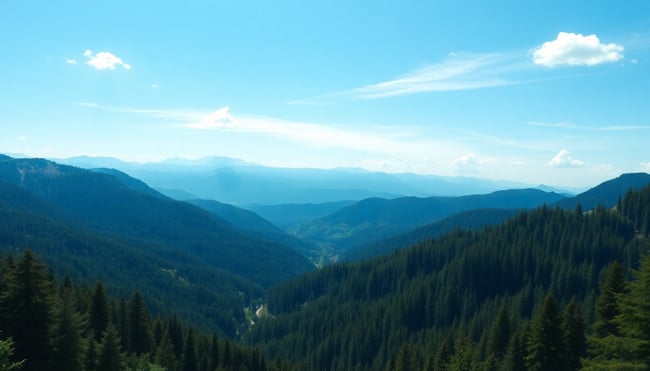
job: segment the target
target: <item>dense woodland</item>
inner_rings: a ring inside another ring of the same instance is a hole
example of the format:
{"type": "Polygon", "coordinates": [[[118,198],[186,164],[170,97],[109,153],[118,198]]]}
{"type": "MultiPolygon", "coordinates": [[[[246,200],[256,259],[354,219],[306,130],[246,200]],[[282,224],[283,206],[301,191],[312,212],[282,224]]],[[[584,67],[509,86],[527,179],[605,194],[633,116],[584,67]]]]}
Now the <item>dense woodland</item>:
{"type": "Polygon", "coordinates": [[[67,276],[58,285],[54,282],[51,271],[29,250],[15,260],[11,255],[3,259],[0,265],[0,370],[40,371],[45,370],[85,371],[150,370],[208,371],[221,370],[290,370],[294,368],[268,361],[258,349],[237,344],[225,337],[205,333],[181,322],[176,316],[152,319],[143,295],[139,291],[134,292],[129,300],[109,298],[101,281],[90,287],[73,285],[67,276]]]}
{"type": "Polygon", "coordinates": [[[650,187],[640,192],[629,192],[615,209],[597,208],[586,213],[579,207],[572,211],[546,207],[522,213],[504,224],[472,232],[455,232],[367,262],[331,265],[274,288],[267,299],[271,316],[256,325],[244,338],[250,343],[262,345],[269,356],[301,362],[308,368],[335,370],[372,370],[487,369],[523,370],[578,369],[582,362],[596,370],[612,363],[611,369],[619,369],[624,364],[648,367],[650,363],[644,358],[650,339],[650,331],[635,325],[650,314],[650,262],[646,257],[637,273],[633,272],[647,251],[650,214],[650,187]],[[618,272],[619,281],[613,295],[608,282],[611,271],[618,272]],[[609,330],[593,332],[605,321],[609,330]]]}
{"type": "MultiPolygon", "coordinates": [[[[586,210],[579,205],[569,209],[549,205],[521,212],[501,224],[480,228],[481,223],[443,234],[427,229],[399,238],[421,241],[373,260],[332,264],[272,287],[264,298],[268,315],[256,319],[252,311],[274,278],[255,282],[249,279],[264,275],[263,264],[281,263],[287,255],[273,255],[273,243],[265,243],[267,261],[260,262],[250,257],[249,278],[211,267],[199,258],[172,248],[174,242],[194,247],[235,236],[247,252],[254,241],[225,228],[221,234],[191,236],[192,228],[172,221],[190,214],[212,229],[229,227],[217,219],[156,195],[136,196],[128,189],[109,187],[114,203],[123,195],[133,203],[119,212],[133,212],[140,205],[149,205],[133,221],[106,229],[82,223],[79,216],[91,215],[91,205],[102,198],[74,199],[72,190],[54,197],[50,185],[34,181],[33,191],[0,181],[0,249],[9,253],[0,262],[0,370],[285,370],[504,370],[649,369],[650,361],[650,188],[629,192],[615,204],[586,210]],[[166,212],[166,218],[149,221],[143,216],[156,210],[166,212]],[[75,202],[80,215],[69,215],[61,205],[75,202]],[[179,228],[156,241],[156,230],[179,228]],[[140,231],[147,231],[147,239],[136,238],[140,231]]],[[[227,246],[224,250],[211,250],[203,256],[215,259],[234,250],[227,246]]],[[[116,220],[118,211],[111,211],[102,218],[116,220]]],[[[88,177],[106,185],[104,177],[88,177]]]]}

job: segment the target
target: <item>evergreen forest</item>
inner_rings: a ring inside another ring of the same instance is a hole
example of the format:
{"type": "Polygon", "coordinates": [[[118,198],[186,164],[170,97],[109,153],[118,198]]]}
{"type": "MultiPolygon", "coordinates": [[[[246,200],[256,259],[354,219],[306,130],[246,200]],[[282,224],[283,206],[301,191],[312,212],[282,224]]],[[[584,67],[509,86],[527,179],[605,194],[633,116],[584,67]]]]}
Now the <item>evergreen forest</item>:
{"type": "MultiPolygon", "coordinates": [[[[14,185],[2,184],[4,206],[0,208],[3,255],[0,261],[0,370],[167,370],[171,371],[260,370],[561,370],[650,370],[650,186],[625,193],[612,205],[583,209],[580,203],[570,209],[548,204],[531,210],[509,211],[501,224],[480,222],[464,230],[461,224],[447,231],[417,231],[400,239],[412,244],[367,260],[329,264],[269,287],[236,274],[211,268],[183,253],[155,245],[163,242],[122,237],[56,216],[62,211],[14,185]],[[173,263],[174,269],[160,268],[173,263]]],[[[187,212],[216,226],[221,221],[191,208],[187,212]]],[[[167,207],[171,202],[156,195],[137,200],[167,207]]],[[[481,211],[481,220],[504,212],[481,211]]],[[[400,238],[385,242],[392,247],[400,238]]],[[[47,188],[33,187],[45,193],[47,188]]]]}
{"type": "Polygon", "coordinates": [[[244,336],[245,342],[262,346],[268,356],[302,363],[304,369],[351,370],[505,370],[648,369],[650,332],[646,326],[650,313],[650,261],[647,257],[650,213],[650,186],[639,192],[630,192],[612,209],[601,207],[588,211],[544,207],[522,213],[503,224],[478,231],[457,231],[366,262],[334,264],[275,287],[268,296],[269,316],[258,323],[244,336]]]}

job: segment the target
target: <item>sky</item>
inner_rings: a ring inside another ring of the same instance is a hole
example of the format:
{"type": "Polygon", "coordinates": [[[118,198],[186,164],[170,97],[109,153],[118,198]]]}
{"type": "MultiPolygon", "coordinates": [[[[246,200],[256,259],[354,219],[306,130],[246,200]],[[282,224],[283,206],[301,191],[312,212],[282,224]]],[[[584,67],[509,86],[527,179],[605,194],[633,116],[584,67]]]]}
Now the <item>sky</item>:
{"type": "Polygon", "coordinates": [[[323,168],[349,167],[380,171],[476,177],[572,187],[588,187],[627,172],[650,171],[650,0],[536,1],[338,1],[53,1],[1,0],[0,9],[0,153],[34,157],[63,158],[83,155],[115,157],[126,161],[149,162],[171,158],[232,157],[269,166],[323,168]]]}

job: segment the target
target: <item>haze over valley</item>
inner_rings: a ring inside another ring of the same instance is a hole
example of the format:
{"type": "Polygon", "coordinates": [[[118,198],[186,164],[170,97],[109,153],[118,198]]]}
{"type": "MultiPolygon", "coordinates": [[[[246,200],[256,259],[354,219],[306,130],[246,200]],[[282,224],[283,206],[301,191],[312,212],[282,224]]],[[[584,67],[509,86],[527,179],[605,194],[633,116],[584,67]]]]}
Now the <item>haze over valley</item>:
{"type": "Polygon", "coordinates": [[[105,2],[8,0],[1,3],[0,115],[0,371],[261,371],[650,370],[650,104],[650,1],[526,1],[273,1],[105,2]]]}

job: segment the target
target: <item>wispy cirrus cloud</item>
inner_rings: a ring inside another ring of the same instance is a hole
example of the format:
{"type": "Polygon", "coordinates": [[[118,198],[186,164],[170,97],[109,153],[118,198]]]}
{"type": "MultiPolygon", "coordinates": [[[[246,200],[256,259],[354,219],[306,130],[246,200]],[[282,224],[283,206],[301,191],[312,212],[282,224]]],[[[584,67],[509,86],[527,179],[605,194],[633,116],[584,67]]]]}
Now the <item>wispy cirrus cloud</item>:
{"type": "Polygon", "coordinates": [[[392,79],[347,90],[326,94],[312,98],[290,100],[287,104],[302,105],[330,105],[342,100],[370,100],[422,93],[480,89],[522,83],[517,80],[507,77],[514,71],[518,70],[522,64],[526,63],[524,56],[519,54],[497,53],[472,54],[467,53],[451,53],[442,62],[429,64],[392,79]]]}
{"type": "Polygon", "coordinates": [[[393,128],[385,127],[369,127],[342,125],[334,125],[286,120],[273,117],[233,114],[229,107],[222,107],[212,112],[184,109],[153,109],[109,106],[90,102],[76,103],[84,107],[117,113],[134,114],[161,120],[172,127],[208,133],[223,133],[262,136],[298,143],[303,146],[315,148],[338,148],[354,151],[395,156],[407,159],[418,159],[423,152],[443,160],[451,154],[466,150],[462,144],[448,141],[443,138],[424,137],[418,132],[405,132],[404,127],[393,128]]]}
{"type": "Polygon", "coordinates": [[[549,123],[543,122],[529,122],[528,124],[531,126],[564,129],[582,130],[589,131],[625,131],[646,130],[650,130],[650,125],[619,125],[597,126],[589,126],[577,125],[572,123],[564,122],[549,123]]]}
{"type": "Polygon", "coordinates": [[[419,93],[442,91],[467,90],[493,87],[507,85],[515,83],[502,76],[504,69],[504,63],[510,62],[511,57],[504,54],[468,54],[464,55],[452,53],[443,63],[431,64],[412,71],[400,77],[390,80],[353,89],[341,94],[356,99],[375,99],[419,93]]]}

